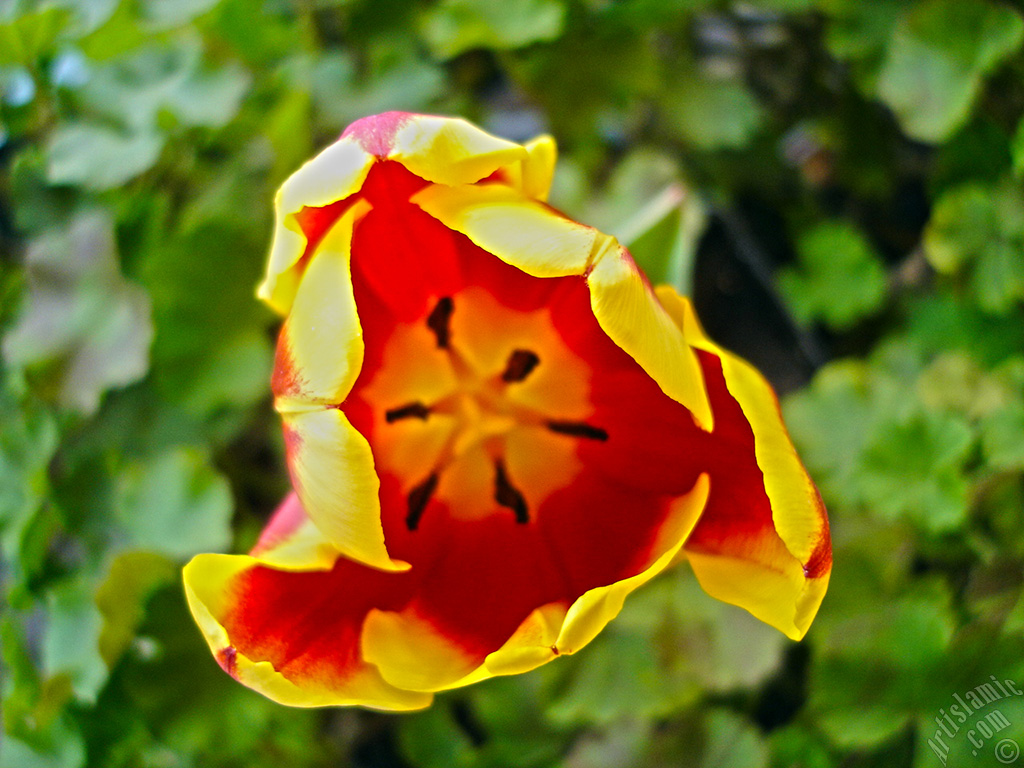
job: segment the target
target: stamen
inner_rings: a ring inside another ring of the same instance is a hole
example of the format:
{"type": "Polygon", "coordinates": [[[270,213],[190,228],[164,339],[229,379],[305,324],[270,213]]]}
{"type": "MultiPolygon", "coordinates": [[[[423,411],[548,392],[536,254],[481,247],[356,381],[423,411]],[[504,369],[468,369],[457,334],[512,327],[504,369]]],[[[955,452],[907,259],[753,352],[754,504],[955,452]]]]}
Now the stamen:
{"type": "Polygon", "coordinates": [[[452,299],[448,297],[442,297],[431,312],[427,319],[426,324],[436,337],[438,349],[447,349],[450,341],[450,320],[454,307],[452,299]]]}
{"type": "Polygon", "coordinates": [[[421,420],[426,420],[430,412],[430,409],[417,401],[396,408],[390,409],[385,412],[385,418],[387,423],[392,423],[399,420],[410,418],[417,418],[421,420]]]}
{"type": "Polygon", "coordinates": [[[609,438],[606,430],[583,422],[555,421],[546,421],[547,428],[556,433],[590,440],[605,441],[609,438]]]}
{"type": "Polygon", "coordinates": [[[527,503],[522,493],[511,484],[502,461],[495,461],[495,499],[498,504],[512,510],[515,515],[516,523],[525,524],[529,522],[529,517],[527,503]]]}
{"type": "Polygon", "coordinates": [[[502,380],[507,383],[520,382],[526,379],[539,363],[539,357],[532,351],[520,349],[515,349],[509,358],[504,371],[501,376],[502,380]]]}
{"type": "Polygon", "coordinates": [[[438,475],[435,471],[425,480],[410,491],[407,498],[408,510],[406,521],[407,528],[411,531],[416,530],[426,507],[436,489],[438,482],[438,475]]]}

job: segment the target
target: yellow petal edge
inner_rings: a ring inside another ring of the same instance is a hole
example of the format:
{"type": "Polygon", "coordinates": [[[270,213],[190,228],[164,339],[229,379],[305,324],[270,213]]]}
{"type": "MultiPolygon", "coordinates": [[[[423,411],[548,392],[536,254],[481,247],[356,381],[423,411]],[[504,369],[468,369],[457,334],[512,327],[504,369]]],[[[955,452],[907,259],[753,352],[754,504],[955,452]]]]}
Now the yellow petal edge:
{"type": "Polygon", "coordinates": [[[712,353],[720,359],[727,388],[742,409],[754,433],[756,462],[763,472],[765,489],[770,502],[775,530],[792,557],[791,561],[776,568],[750,561],[686,551],[687,556],[703,589],[717,599],[741,606],[758,618],[777,628],[792,639],[799,640],[806,634],[826,592],[830,571],[814,578],[807,578],[803,570],[829,532],[818,493],[796,453],[782,420],[776,396],[770,386],[757,370],[740,358],[716,345],[702,329],[690,302],[669,286],[659,286],[657,296],[692,346],[712,353]]]}
{"type": "Polygon", "coordinates": [[[275,226],[267,269],[256,295],[280,314],[287,314],[293,303],[302,275],[301,258],[309,244],[296,216],[305,208],[322,207],[347,198],[359,191],[374,163],[386,160],[396,160],[413,173],[431,182],[449,185],[472,184],[500,170],[515,187],[531,198],[546,199],[553,175],[556,153],[554,141],[549,136],[541,136],[522,146],[491,135],[463,119],[409,114],[400,120],[386,155],[378,156],[367,151],[356,134],[345,135],[319,153],[285,181],[275,197],[275,226]]]}
{"type": "Polygon", "coordinates": [[[240,682],[279,703],[302,707],[359,705],[382,710],[403,711],[424,708],[431,703],[434,692],[472,684],[496,676],[522,673],[586,646],[620,611],[627,595],[672,565],[704,507],[710,487],[707,475],[700,476],[691,491],[675,500],[654,549],[653,561],[640,573],[615,583],[588,591],[570,606],[548,605],[536,608],[502,647],[487,656],[482,665],[460,672],[465,665],[456,648],[421,623],[381,611],[372,611],[364,628],[362,644],[365,663],[335,689],[325,685],[298,685],[274,669],[270,662],[250,660],[235,648],[219,618],[224,616],[233,597],[229,587],[235,576],[257,565],[286,570],[328,570],[331,566],[324,556],[330,553],[329,545],[315,529],[302,524],[259,556],[203,554],[195,557],[184,569],[184,586],[189,607],[215,657],[221,659],[227,651],[232,656],[228,671],[240,682]],[[311,559],[302,569],[297,556],[305,551],[311,559]]]}

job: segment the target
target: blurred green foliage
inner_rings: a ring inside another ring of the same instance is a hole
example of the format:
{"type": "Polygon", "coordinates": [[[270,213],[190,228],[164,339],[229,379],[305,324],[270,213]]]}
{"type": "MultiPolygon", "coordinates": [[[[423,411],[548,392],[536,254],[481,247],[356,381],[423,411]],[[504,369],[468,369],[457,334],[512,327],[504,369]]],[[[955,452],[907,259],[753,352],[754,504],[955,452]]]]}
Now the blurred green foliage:
{"type": "Polygon", "coordinates": [[[1012,725],[977,748],[962,730],[935,747],[938,719],[962,695],[993,677],[1024,683],[1024,15],[1002,0],[438,0],[5,0],[0,7],[0,672],[2,768],[339,766],[625,768],[629,766],[772,767],[995,765],[995,741],[1024,738],[1024,696],[993,703],[1012,725]],[[831,590],[807,639],[797,646],[736,609],[705,598],[685,569],[650,584],[587,651],[532,673],[445,695],[427,712],[398,717],[353,710],[305,711],[282,708],[237,685],[218,669],[186,611],[178,567],[196,551],[245,551],[286,487],[280,438],[267,393],[275,319],[252,298],[269,240],[273,193],[284,177],[355,118],[387,109],[462,114],[513,140],[550,130],[562,147],[554,204],[626,240],[651,277],[692,291],[712,333],[762,366],[783,390],[787,421],[831,511],[836,559],[831,590]]]}

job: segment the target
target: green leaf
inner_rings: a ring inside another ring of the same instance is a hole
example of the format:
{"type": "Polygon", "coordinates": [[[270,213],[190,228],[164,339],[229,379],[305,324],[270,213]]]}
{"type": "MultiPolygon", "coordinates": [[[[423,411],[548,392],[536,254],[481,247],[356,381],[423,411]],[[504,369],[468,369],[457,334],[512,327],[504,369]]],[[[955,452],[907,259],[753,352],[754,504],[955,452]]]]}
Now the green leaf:
{"type": "Polygon", "coordinates": [[[58,430],[54,417],[36,398],[24,395],[18,398],[5,386],[0,385],[0,557],[4,562],[7,599],[14,602],[37,574],[47,554],[56,523],[54,514],[46,505],[50,489],[49,467],[58,446],[58,430]]]}
{"type": "Polygon", "coordinates": [[[1003,388],[1001,401],[986,412],[980,422],[982,448],[986,459],[992,467],[1002,470],[1024,470],[1024,360],[1018,357],[1008,361],[997,373],[1003,388]]]}
{"type": "Polygon", "coordinates": [[[1024,346],[1024,324],[1013,314],[1002,316],[983,312],[972,295],[963,292],[959,295],[947,291],[924,296],[910,301],[907,340],[925,354],[936,354],[948,349],[966,351],[983,365],[995,365],[1018,353],[1024,346]]]}
{"type": "Polygon", "coordinates": [[[183,404],[188,411],[200,419],[209,419],[220,411],[241,411],[251,406],[266,396],[272,368],[273,354],[267,343],[265,336],[256,330],[241,334],[220,347],[215,355],[208,356],[203,367],[199,368],[189,383],[188,389],[184,394],[183,404]]]}
{"type": "Polygon", "coordinates": [[[856,62],[865,60],[873,64],[882,58],[896,25],[904,14],[911,0],[874,0],[870,5],[857,0],[818,0],[817,6],[829,18],[824,35],[829,52],[839,60],[856,62]]]}
{"type": "Polygon", "coordinates": [[[660,102],[666,124],[688,142],[698,148],[706,150],[737,149],[747,145],[760,128],[763,118],[762,108],[746,86],[738,79],[713,79],[698,72],[680,72],[666,90],[660,102]]]}
{"type": "Polygon", "coordinates": [[[95,593],[95,601],[102,617],[102,627],[98,640],[99,651],[108,667],[113,668],[134,637],[137,629],[144,619],[146,602],[158,589],[174,580],[177,574],[177,569],[172,561],[162,555],[143,551],[131,551],[117,556],[111,564],[107,576],[95,593]]]}
{"type": "MultiPolygon", "coordinates": [[[[152,294],[155,321],[159,330],[153,344],[153,379],[164,401],[180,405],[189,414],[206,423],[214,420],[238,423],[247,416],[244,410],[266,395],[273,350],[263,329],[269,313],[253,298],[253,287],[259,279],[262,246],[252,240],[251,232],[238,226],[224,227],[220,219],[217,226],[203,224],[179,237],[166,238],[145,250],[139,276],[152,294]],[[211,268],[196,268],[197,262],[211,268]]],[[[251,184],[241,187],[237,203],[245,208],[262,204],[251,184]]]]}
{"type": "Polygon", "coordinates": [[[52,750],[36,750],[24,742],[8,735],[4,736],[3,748],[0,752],[0,768],[80,768],[86,765],[85,748],[80,735],[64,726],[59,732],[57,739],[58,744],[52,750]]]}
{"type": "Polygon", "coordinates": [[[399,734],[399,742],[402,753],[412,764],[426,768],[443,768],[472,765],[474,761],[474,749],[467,734],[460,729],[448,707],[440,705],[432,707],[425,712],[412,715],[404,719],[399,734]]]}
{"type": "MultiPolygon", "coordinates": [[[[937,691],[945,686],[941,672],[956,626],[948,591],[940,581],[933,579],[915,584],[898,583],[897,594],[879,590],[873,591],[873,599],[850,603],[843,613],[834,615],[815,628],[815,639],[820,650],[813,660],[810,677],[808,712],[836,744],[847,747],[873,745],[896,733],[919,712],[927,710],[937,691]],[[888,606],[884,612],[878,609],[879,603],[888,606]],[[871,707],[863,706],[866,699],[871,701],[871,707]]],[[[854,568],[849,568],[848,578],[859,579],[862,575],[854,568]]]]}
{"type": "Polygon", "coordinates": [[[553,40],[561,33],[566,11],[560,0],[506,0],[496,3],[485,0],[441,0],[441,2],[426,12],[422,19],[422,30],[424,38],[434,54],[443,60],[473,48],[510,49],[520,48],[535,42],[553,40]]]}
{"type": "Polygon", "coordinates": [[[941,142],[963,124],[981,87],[984,76],[1020,47],[1024,37],[1024,22],[1018,12],[1008,6],[985,0],[926,0],[915,5],[896,29],[878,80],[878,94],[895,112],[907,134],[922,141],[941,142]]]}
{"type": "Polygon", "coordinates": [[[683,569],[660,578],[629,597],[619,617],[581,654],[571,660],[570,679],[549,707],[549,717],[557,723],[574,724],[596,723],[604,725],[625,717],[659,718],[677,713],[694,701],[701,691],[727,691],[759,684],[777,668],[786,638],[739,608],[714,601],[701,590],[693,574],[683,569]]]}
{"type": "Polygon", "coordinates": [[[713,710],[705,719],[706,732],[703,758],[699,765],[703,768],[713,768],[726,765],[732,768],[762,768],[768,765],[768,752],[763,738],[752,723],[732,713],[722,710],[713,710]]]}
{"type": "Polygon", "coordinates": [[[15,15],[12,19],[0,21],[0,66],[18,64],[34,70],[37,66],[40,58],[53,52],[57,48],[59,36],[69,22],[69,15],[66,9],[50,6],[34,11],[15,15]]]}
{"type": "Polygon", "coordinates": [[[32,243],[26,257],[28,296],[15,326],[4,336],[2,348],[6,362],[19,367],[55,362],[61,363],[55,374],[57,398],[62,405],[89,414],[98,407],[101,394],[112,387],[123,386],[143,377],[148,367],[148,351],[152,336],[149,298],[142,289],[125,279],[119,271],[112,224],[106,214],[98,211],[79,214],[64,231],[48,233],[32,243]]]}
{"type": "Polygon", "coordinates": [[[146,20],[151,22],[159,28],[181,26],[216,6],[220,0],[142,0],[140,9],[146,20]]]}
{"type": "Polygon", "coordinates": [[[662,76],[663,65],[649,30],[612,22],[606,23],[568,24],[557,44],[534,47],[520,56],[509,57],[506,64],[514,78],[528,93],[535,94],[551,125],[551,129],[563,145],[568,141],[592,150],[599,138],[631,130],[631,110],[640,99],[657,97],[663,91],[662,76]]]}
{"type": "Polygon", "coordinates": [[[247,71],[237,64],[227,64],[211,71],[203,67],[202,44],[192,36],[182,36],[173,45],[145,48],[131,57],[118,59],[96,68],[80,95],[93,111],[126,128],[135,135],[150,135],[158,132],[160,116],[166,112],[183,125],[216,128],[224,126],[234,118],[249,87],[251,79],[247,71]]]}
{"type": "Polygon", "coordinates": [[[1013,170],[1015,176],[1019,179],[1024,175],[1024,117],[1018,123],[1016,130],[1014,134],[1011,147],[1013,170]]]}
{"type": "Polygon", "coordinates": [[[805,462],[827,501],[851,504],[856,499],[851,497],[855,491],[854,475],[872,420],[879,410],[874,402],[875,381],[868,367],[860,362],[849,360],[830,364],[819,371],[810,387],[787,398],[784,403],[784,417],[805,462]],[[828,430],[819,429],[821,424],[829,424],[828,430]]]}
{"type": "Polygon", "coordinates": [[[54,184],[79,185],[92,190],[106,190],[121,186],[148,170],[156,163],[163,147],[163,139],[157,134],[148,132],[126,133],[102,126],[82,123],[65,125],[54,131],[47,149],[47,179],[54,184]]]}
{"type": "Polygon", "coordinates": [[[340,54],[329,54],[320,58],[311,72],[311,89],[314,102],[322,115],[334,125],[341,127],[363,116],[389,110],[425,111],[445,89],[444,72],[438,67],[416,55],[415,51],[381,50],[380,55],[381,61],[369,75],[360,69],[351,56],[340,54]]]}
{"type": "Polygon", "coordinates": [[[692,294],[693,273],[699,241],[706,230],[708,219],[706,208],[693,191],[679,183],[665,189],[622,225],[621,241],[628,247],[635,261],[654,284],[669,284],[685,295],[692,294]]]}
{"type": "Polygon", "coordinates": [[[1008,401],[1008,394],[1005,386],[994,377],[985,374],[970,355],[965,353],[947,352],[940,355],[928,365],[917,382],[917,392],[924,407],[929,410],[948,410],[962,415],[972,421],[991,413],[1008,401]]]}
{"type": "Polygon", "coordinates": [[[1024,403],[1017,401],[993,413],[982,422],[982,446],[987,460],[994,468],[1005,469],[1024,470],[1024,403]]]}
{"type": "Polygon", "coordinates": [[[6,540],[11,531],[16,535],[46,497],[48,490],[47,469],[57,447],[58,435],[56,424],[51,413],[33,398],[27,397],[20,400],[4,388],[0,388],[0,532],[6,540]]]}
{"type": "Polygon", "coordinates": [[[943,194],[936,204],[924,235],[925,254],[931,263],[941,272],[952,273],[968,270],[971,288],[983,309],[998,314],[1007,314],[1024,296],[1024,195],[1016,185],[1006,184],[993,187],[966,183],[943,194]]]}
{"type": "Polygon", "coordinates": [[[81,575],[56,587],[47,594],[48,623],[43,642],[42,671],[48,678],[61,674],[69,675],[76,698],[84,702],[94,702],[108,675],[108,669],[100,654],[98,640],[103,620],[93,599],[94,587],[91,578],[81,575]]]}
{"type": "Polygon", "coordinates": [[[195,449],[175,448],[146,462],[134,462],[127,467],[121,476],[116,496],[116,515],[121,528],[122,544],[124,548],[165,554],[171,558],[181,560],[201,552],[219,551],[227,549],[231,539],[230,522],[233,503],[227,482],[211,467],[207,457],[195,449]]]}
{"type": "Polygon", "coordinates": [[[768,737],[768,741],[772,755],[771,765],[775,768],[792,768],[797,765],[803,768],[832,768],[834,761],[830,753],[825,739],[820,735],[799,724],[791,724],[785,727],[772,731],[768,737]]]}
{"type": "Polygon", "coordinates": [[[806,323],[819,319],[837,330],[846,329],[878,310],[885,300],[887,283],[886,273],[870,244],[856,228],[844,222],[824,222],[802,235],[798,245],[799,267],[784,269],[778,276],[779,286],[797,318],[806,323]]]}
{"type": "Polygon", "coordinates": [[[961,525],[967,513],[970,486],[963,472],[968,453],[974,443],[974,433],[963,418],[950,414],[923,413],[903,422],[886,423],[876,430],[867,444],[857,474],[856,481],[871,512],[889,519],[905,516],[923,528],[935,531],[947,530],[961,525]]]}

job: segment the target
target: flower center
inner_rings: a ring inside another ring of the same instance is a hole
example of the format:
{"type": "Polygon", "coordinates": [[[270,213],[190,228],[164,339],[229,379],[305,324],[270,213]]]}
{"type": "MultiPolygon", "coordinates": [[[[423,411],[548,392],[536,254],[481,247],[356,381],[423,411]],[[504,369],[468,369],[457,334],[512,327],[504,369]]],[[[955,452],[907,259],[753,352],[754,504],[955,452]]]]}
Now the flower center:
{"type": "Polygon", "coordinates": [[[468,288],[453,297],[438,297],[426,317],[417,322],[397,324],[387,342],[379,369],[360,395],[375,413],[372,444],[379,469],[399,477],[406,499],[405,525],[416,531],[432,503],[438,501],[453,518],[472,519],[495,513],[512,514],[516,523],[528,524],[549,493],[568,484],[579,470],[577,442],[607,442],[608,431],[587,419],[594,410],[589,403],[590,371],[555,332],[548,308],[525,312],[504,307],[482,288],[468,288]]]}

